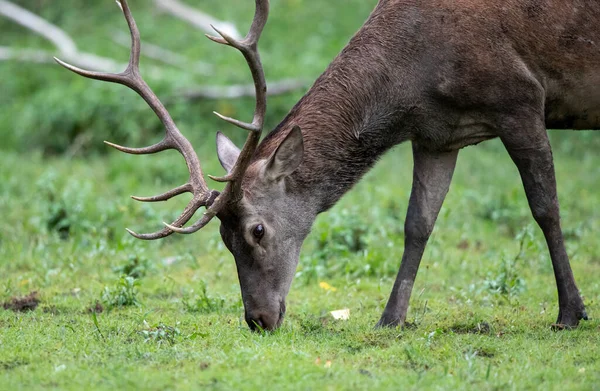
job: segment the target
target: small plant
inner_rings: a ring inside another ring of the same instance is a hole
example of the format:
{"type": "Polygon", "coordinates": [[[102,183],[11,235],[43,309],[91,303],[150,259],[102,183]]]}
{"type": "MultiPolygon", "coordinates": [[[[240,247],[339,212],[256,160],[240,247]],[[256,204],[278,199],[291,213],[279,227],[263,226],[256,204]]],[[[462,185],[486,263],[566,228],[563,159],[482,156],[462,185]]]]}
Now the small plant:
{"type": "MultiPolygon", "coordinates": [[[[192,298],[186,297],[182,298],[182,302],[186,310],[190,312],[207,313],[217,312],[221,310],[225,307],[225,299],[221,297],[214,297],[208,294],[207,290],[207,286],[205,282],[201,280],[200,284],[200,288],[197,294],[195,294],[192,298]]],[[[193,291],[190,293],[193,294],[193,291]]]]}
{"type": "Polygon", "coordinates": [[[305,315],[300,320],[300,326],[302,331],[306,334],[315,334],[323,331],[328,319],[327,317],[319,317],[312,315],[305,315]]]}
{"type": "Polygon", "coordinates": [[[175,338],[182,334],[178,328],[165,325],[161,323],[153,327],[149,327],[145,320],[144,325],[148,328],[139,332],[139,334],[145,338],[145,342],[153,341],[159,344],[166,342],[170,344],[171,346],[175,344],[175,338]]]}
{"type": "Polygon", "coordinates": [[[137,297],[137,286],[139,286],[139,281],[130,276],[122,276],[119,280],[113,290],[108,287],[105,287],[102,293],[101,298],[102,303],[109,309],[117,307],[132,306],[139,306],[140,304],[137,297]]]}
{"type": "Polygon", "coordinates": [[[488,276],[485,282],[489,291],[508,297],[512,297],[522,292],[525,288],[525,284],[523,280],[519,275],[516,269],[516,259],[512,260],[507,258],[504,258],[501,265],[500,272],[495,276],[488,276]]]}
{"type": "Polygon", "coordinates": [[[72,222],[68,212],[67,204],[64,199],[64,195],[57,190],[56,181],[56,175],[54,172],[50,172],[39,178],[37,185],[41,193],[46,195],[44,202],[46,205],[46,212],[44,217],[46,228],[50,232],[56,232],[62,240],[68,239],[71,229],[72,222]]]}
{"type": "Polygon", "coordinates": [[[46,223],[47,229],[52,232],[54,231],[58,233],[60,238],[64,240],[68,239],[70,233],[71,227],[71,223],[66,207],[64,200],[54,200],[53,197],[50,197],[48,208],[48,215],[46,223]]]}
{"type": "Polygon", "coordinates": [[[533,244],[533,235],[529,226],[520,232],[516,237],[519,242],[519,251],[514,258],[503,257],[500,267],[499,273],[495,276],[488,276],[484,283],[488,290],[508,298],[513,297],[525,290],[525,281],[520,277],[516,266],[523,257],[526,250],[533,244]]]}

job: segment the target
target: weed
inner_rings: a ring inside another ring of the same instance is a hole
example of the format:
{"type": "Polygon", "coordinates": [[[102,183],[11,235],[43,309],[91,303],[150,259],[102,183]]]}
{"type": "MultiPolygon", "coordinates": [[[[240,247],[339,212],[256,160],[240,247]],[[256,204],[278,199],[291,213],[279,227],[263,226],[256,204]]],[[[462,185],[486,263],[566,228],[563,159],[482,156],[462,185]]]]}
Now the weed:
{"type": "Polygon", "coordinates": [[[484,283],[489,291],[499,294],[503,296],[512,297],[524,291],[525,287],[525,282],[519,275],[516,266],[518,258],[511,259],[504,257],[502,260],[499,272],[495,275],[488,275],[488,276],[484,283]]]}
{"type": "Polygon", "coordinates": [[[0,361],[0,370],[8,371],[11,370],[15,369],[19,367],[29,365],[29,362],[25,360],[12,360],[8,361],[0,361]]]}
{"type": "Polygon", "coordinates": [[[102,340],[106,341],[106,339],[100,328],[96,312],[92,312],[92,319],[96,330],[98,334],[102,339],[102,340]]]}
{"type": "Polygon", "coordinates": [[[302,330],[305,334],[316,334],[324,330],[324,325],[327,323],[328,319],[327,317],[320,317],[314,316],[307,314],[300,319],[300,326],[302,330]]]}
{"type": "Polygon", "coordinates": [[[54,200],[52,197],[49,201],[49,205],[48,216],[46,224],[48,231],[56,231],[61,239],[66,240],[69,236],[71,225],[70,218],[69,218],[64,200],[54,200]]]}
{"type": "Polygon", "coordinates": [[[103,312],[104,312],[104,308],[101,303],[97,300],[96,299],[95,305],[89,307],[87,310],[88,313],[92,313],[99,314],[103,312]]]}
{"type": "Polygon", "coordinates": [[[502,228],[505,233],[510,236],[514,236],[530,217],[518,206],[522,195],[519,189],[515,189],[511,192],[498,194],[494,193],[483,197],[479,194],[468,194],[475,204],[479,206],[479,217],[483,219],[491,222],[502,228]]]}
{"type": "Polygon", "coordinates": [[[71,229],[71,220],[68,212],[66,203],[59,191],[57,189],[56,180],[57,182],[56,172],[50,171],[37,180],[37,186],[41,194],[45,194],[46,211],[45,220],[46,229],[50,232],[57,232],[61,239],[66,240],[69,236],[71,229]]]}
{"type": "Polygon", "coordinates": [[[153,341],[158,343],[159,345],[165,342],[169,343],[169,345],[174,345],[176,337],[178,337],[182,334],[178,328],[165,325],[161,323],[150,328],[144,320],[144,324],[147,328],[138,333],[143,336],[146,342],[153,341]]]}
{"type": "Polygon", "coordinates": [[[365,221],[360,218],[361,214],[357,209],[351,210],[345,209],[338,213],[333,213],[326,227],[317,237],[317,252],[316,256],[326,259],[349,253],[359,253],[367,247],[367,238],[370,227],[365,221]]]}
{"type": "Polygon", "coordinates": [[[507,257],[503,257],[501,263],[499,272],[495,276],[489,275],[484,283],[488,290],[508,298],[515,296],[525,290],[525,282],[517,270],[517,265],[525,254],[526,250],[532,246],[533,242],[533,235],[530,227],[526,227],[514,238],[519,241],[519,250],[516,256],[512,258],[507,257]]]}
{"type": "Polygon", "coordinates": [[[137,286],[139,286],[139,280],[129,276],[122,276],[117,283],[114,288],[105,287],[101,295],[101,301],[109,310],[117,307],[134,306],[139,306],[140,304],[137,297],[137,286]]]}

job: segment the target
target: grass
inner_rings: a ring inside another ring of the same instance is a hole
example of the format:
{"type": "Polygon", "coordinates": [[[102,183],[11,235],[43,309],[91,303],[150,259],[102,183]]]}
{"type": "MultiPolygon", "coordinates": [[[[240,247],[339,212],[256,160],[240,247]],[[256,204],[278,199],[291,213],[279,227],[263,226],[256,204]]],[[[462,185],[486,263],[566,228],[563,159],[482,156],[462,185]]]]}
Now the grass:
{"type": "MultiPolygon", "coordinates": [[[[195,389],[201,386],[217,389],[253,389],[271,387],[280,389],[433,388],[536,389],[594,389],[600,380],[598,303],[600,294],[597,230],[597,196],[592,190],[600,180],[592,151],[574,156],[558,150],[556,155],[567,242],[575,273],[592,319],[573,332],[552,332],[548,326],[555,320],[557,305],[552,271],[541,233],[533,227],[516,172],[500,146],[493,142],[462,151],[456,178],[425,255],[409,311],[410,328],[391,330],[372,330],[388,296],[402,250],[401,217],[394,215],[406,207],[410,182],[410,149],[403,145],[392,152],[329,213],[320,217],[304,248],[300,267],[288,301],[288,316],[281,330],[268,334],[252,334],[244,323],[234,263],[219,239],[215,223],[194,237],[174,237],[158,243],[135,242],[122,231],[125,226],[152,228],[178,208],[172,205],[149,208],[128,201],[125,194],[156,188],[152,175],[124,170],[135,158],[115,154],[91,160],[48,159],[33,155],[27,162],[18,154],[3,154],[0,179],[3,184],[2,200],[1,293],[2,301],[38,290],[41,302],[35,312],[0,311],[0,389],[93,388],[195,389]],[[57,202],[62,205],[69,230],[66,238],[57,227],[48,226],[57,202]],[[511,198],[501,219],[491,217],[487,211],[502,197],[511,198]],[[333,321],[327,311],[350,308],[350,321],[333,321]],[[361,246],[339,239],[355,228],[362,236],[361,246]],[[324,247],[325,237],[336,241],[324,247]],[[10,170],[18,164],[19,176],[10,170]]],[[[168,162],[148,161],[146,167],[158,170],[168,162]]]]}
{"type": "MultiPolygon", "coordinates": [[[[251,333],[245,324],[234,262],[220,240],[216,221],[194,236],[176,236],[152,243],[136,241],[125,233],[125,226],[139,231],[160,228],[160,222],[174,217],[187,201],[181,198],[164,205],[142,205],[128,199],[129,194],[150,195],[186,180],[183,161],[171,152],[151,157],[136,157],[85,149],[75,154],[53,153],[43,146],[52,142],[35,128],[25,129],[24,124],[40,122],[45,109],[62,105],[51,91],[61,88],[82,105],[103,106],[99,98],[118,92],[118,99],[108,98],[108,109],[121,102],[123,91],[85,81],[81,88],[100,89],[95,99],[79,97],[72,78],[52,69],[0,63],[0,73],[16,75],[8,82],[15,99],[0,109],[0,134],[9,135],[11,126],[32,133],[41,144],[28,150],[26,141],[6,138],[0,159],[0,303],[13,304],[14,299],[37,291],[38,306],[32,311],[18,312],[0,307],[0,389],[266,389],[597,389],[600,382],[600,245],[596,239],[599,230],[600,170],[596,152],[600,138],[594,133],[551,132],[567,248],[591,319],[572,332],[552,332],[549,327],[557,315],[556,287],[546,246],[530,215],[516,169],[497,140],[461,151],[453,184],[426,251],[415,286],[408,317],[410,328],[387,330],[373,330],[388,297],[402,253],[404,216],[410,191],[412,163],[408,144],[393,149],[334,209],[319,217],[303,249],[300,264],[288,301],[288,312],[283,328],[273,333],[251,333]],[[344,308],[351,309],[349,321],[334,321],[327,313],[344,308]],[[25,89],[29,76],[47,80],[38,92],[25,89]],[[35,118],[18,118],[37,111],[35,118]]],[[[355,0],[355,8],[334,5],[317,10],[305,1],[274,1],[265,57],[275,78],[298,75],[314,79],[372,7],[355,0]],[[314,44],[321,32],[329,30],[334,38],[314,44]],[[299,26],[285,23],[285,11],[294,14],[299,26]],[[326,18],[340,8],[347,18],[326,18]]],[[[108,56],[117,48],[91,40],[89,15],[78,19],[52,9],[43,2],[20,2],[62,22],[87,45],[108,56]]],[[[206,132],[192,133],[206,173],[220,173],[209,129],[218,129],[212,122],[203,122],[206,132]]],[[[241,20],[250,6],[227,7],[224,2],[209,2],[219,17],[241,20]]],[[[176,105],[175,110],[191,129],[194,119],[208,115],[188,105],[176,105]]],[[[120,22],[105,5],[94,6],[98,17],[108,21],[97,26],[103,32],[120,22]]],[[[270,120],[274,124],[298,96],[292,95],[276,99],[270,120]]],[[[22,44],[33,45],[38,41],[2,24],[1,29],[22,44]]],[[[204,102],[200,109],[226,104],[249,113],[252,102],[204,102]]],[[[140,19],[160,18],[164,32],[178,23],[141,11],[140,19]]],[[[143,125],[127,122],[124,127],[145,126],[152,119],[147,111],[138,111],[143,125]]],[[[91,123],[81,131],[93,132],[102,118],[94,111],[91,123]]],[[[91,12],[79,5],[68,11],[82,15],[91,12]]],[[[160,31],[149,30],[151,40],[160,43],[160,31]]],[[[61,132],[60,126],[51,121],[48,131],[61,132]]],[[[58,148],[69,150],[69,138],[58,148]]],[[[117,109],[113,121],[125,115],[117,109]]],[[[188,47],[176,39],[172,46],[188,47]]]]}

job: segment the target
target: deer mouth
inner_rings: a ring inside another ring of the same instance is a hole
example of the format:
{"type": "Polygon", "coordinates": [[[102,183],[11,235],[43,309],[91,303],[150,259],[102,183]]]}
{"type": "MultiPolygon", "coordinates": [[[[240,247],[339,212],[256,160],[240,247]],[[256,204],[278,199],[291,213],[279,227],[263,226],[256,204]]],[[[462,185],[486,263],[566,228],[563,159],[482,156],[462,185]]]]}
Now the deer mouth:
{"type": "Polygon", "coordinates": [[[248,325],[251,330],[256,332],[267,331],[274,331],[280,327],[284,320],[286,309],[285,303],[283,300],[280,304],[279,312],[276,314],[261,313],[253,314],[246,312],[245,319],[248,325]]]}

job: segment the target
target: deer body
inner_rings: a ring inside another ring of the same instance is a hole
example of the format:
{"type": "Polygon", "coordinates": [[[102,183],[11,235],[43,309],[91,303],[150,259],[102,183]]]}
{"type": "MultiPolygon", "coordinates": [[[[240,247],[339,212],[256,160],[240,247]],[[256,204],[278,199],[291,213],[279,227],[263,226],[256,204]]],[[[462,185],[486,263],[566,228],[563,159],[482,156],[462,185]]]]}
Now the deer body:
{"type": "MultiPolygon", "coordinates": [[[[190,228],[181,228],[192,217],[187,208],[181,218],[155,235],[135,235],[144,239],[155,239],[176,232],[190,233],[204,226],[215,215],[221,220],[220,234],[236,261],[247,321],[251,328],[275,329],[282,323],[286,298],[294,275],[302,245],[317,215],[331,207],[389,148],[408,140],[413,144],[414,180],[405,225],[405,247],[399,272],[379,326],[391,326],[403,324],[419,263],[452,178],[459,149],[499,136],[519,170],[533,215],[545,235],[555,272],[559,299],[558,323],[572,328],[587,316],[571,270],[562,237],[552,155],[545,128],[600,129],[600,3],[592,0],[508,0],[500,2],[477,0],[380,0],[373,13],[331,65],[276,129],[260,143],[253,133],[241,152],[223,134],[217,137],[217,153],[228,174],[223,180],[230,181],[223,194],[208,191],[202,179],[199,192],[190,206],[191,214],[202,204],[209,208],[203,219],[190,228]]],[[[242,50],[252,69],[258,96],[255,123],[264,107],[260,62],[255,51],[260,22],[266,21],[267,1],[257,0],[257,14],[249,35],[251,55],[242,50]]],[[[223,39],[212,39],[238,48],[243,45],[222,34],[223,39]]],[[[164,200],[174,195],[164,196],[144,200],[164,200]]],[[[190,169],[192,179],[199,175],[190,169]]]]}
{"type": "Polygon", "coordinates": [[[255,160],[268,158],[295,124],[302,129],[304,141],[304,162],[293,175],[301,188],[316,184],[310,192],[317,195],[324,187],[321,211],[332,205],[387,149],[409,139],[431,151],[450,151],[503,135],[503,124],[529,116],[544,120],[549,129],[600,129],[600,29],[596,28],[600,15],[600,3],[593,1],[555,1],[552,7],[535,6],[536,2],[524,0],[495,3],[484,1],[439,1],[421,2],[397,0],[381,1],[367,22],[304,97],[283,121],[258,147],[255,160]]]}
{"type": "Polygon", "coordinates": [[[267,156],[282,139],[278,131],[292,124],[299,124],[305,134],[305,143],[339,143],[346,148],[348,142],[365,145],[368,155],[376,154],[402,141],[413,140],[433,150],[456,149],[501,135],[500,125],[506,117],[528,110],[542,113],[549,129],[600,129],[600,30],[598,26],[600,4],[596,1],[554,1],[510,0],[496,3],[482,0],[460,1],[440,0],[432,1],[388,0],[380,2],[368,21],[278,128],[260,145],[258,155],[267,156]],[[313,128],[319,134],[312,137],[313,128]],[[331,138],[320,138],[335,133],[331,138]]]}
{"type": "MultiPolygon", "coordinates": [[[[407,242],[403,262],[405,273],[401,273],[380,325],[401,324],[405,318],[408,300],[420,258],[451,180],[457,150],[498,136],[513,144],[508,151],[533,148],[543,153],[529,154],[537,163],[547,182],[542,192],[531,189],[530,202],[548,204],[533,213],[543,220],[549,206],[556,209],[554,228],[558,230],[558,205],[554,188],[554,175],[544,123],[553,128],[600,129],[600,50],[600,2],[565,1],[543,2],[515,0],[505,2],[440,0],[430,1],[391,0],[380,2],[366,23],[309,91],[282,122],[257,148],[254,165],[259,166],[275,153],[293,126],[302,128],[303,162],[286,180],[288,198],[277,215],[304,234],[317,214],[328,209],[392,146],[410,139],[415,149],[415,181],[405,228],[407,242]],[[298,216],[303,212],[306,221],[287,220],[291,215],[298,216]]],[[[572,313],[566,312],[557,322],[572,325],[585,316],[566,256],[561,248],[555,256],[561,277],[559,283],[570,286],[562,289],[575,298],[572,313]]],[[[264,184],[253,186],[257,171],[249,171],[245,178],[249,194],[271,194],[264,184]]],[[[278,194],[260,201],[269,207],[285,196],[278,194]]],[[[257,206],[250,206],[233,219],[232,231],[242,215],[257,206]]],[[[295,247],[294,260],[288,268],[295,269],[299,249],[295,247]]],[[[251,272],[240,271],[240,279],[251,272]]],[[[305,239],[301,234],[294,242],[305,239]]],[[[261,307],[253,302],[249,307],[261,307]]],[[[234,254],[244,251],[231,249],[234,254]]]]}

